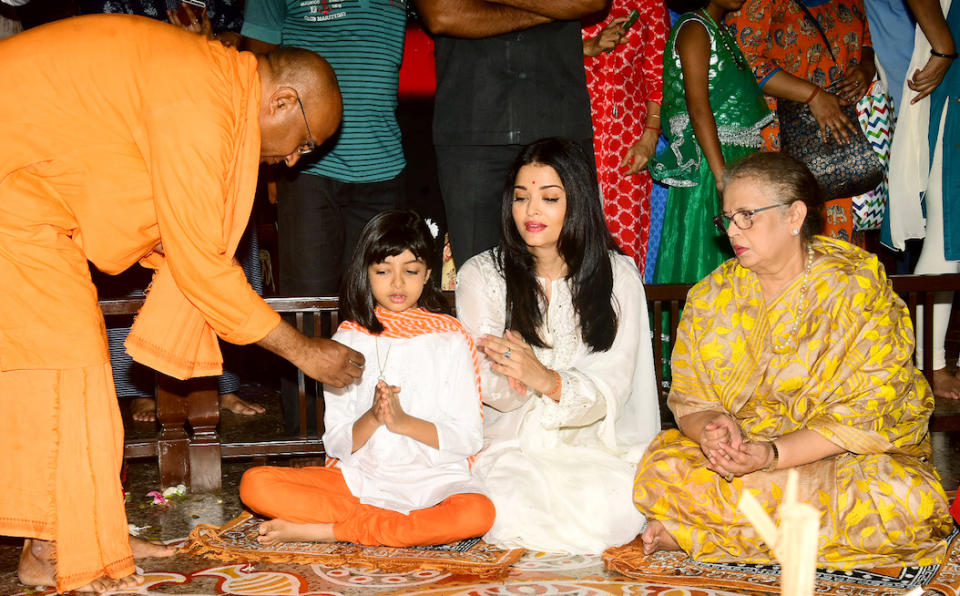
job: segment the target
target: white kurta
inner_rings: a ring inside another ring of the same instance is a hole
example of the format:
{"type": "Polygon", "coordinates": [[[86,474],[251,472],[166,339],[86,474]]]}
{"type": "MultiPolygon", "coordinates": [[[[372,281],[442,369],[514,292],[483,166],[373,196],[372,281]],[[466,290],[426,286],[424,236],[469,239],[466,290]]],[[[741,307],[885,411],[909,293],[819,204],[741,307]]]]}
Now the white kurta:
{"type": "MultiPolygon", "coordinates": [[[[540,362],[560,374],[563,388],[559,403],[530,390],[524,396],[511,389],[505,377],[490,370],[488,360],[481,358],[481,377],[485,408],[485,447],[475,463],[474,472],[483,482],[497,509],[496,523],[483,539],[505,547],[523,547],[551,552],[598,553],[608,547],[629,542],[640,532],[646,520],[633,505],[632,492],[636,463],[661,427],[646,303],[641,277],[633,261],[622,255],[612,254],[614,304],[619,316],[616,339],[609,351],[592,353],[583,342],[567,281],[555,280],[540,335],[551,348],[533,348],[540,362]]],[[[501,336],[505,333],[506,291],[491,250],[469,259],[460,270],[457,291],[457,310],[460,320],[475,339],[484,334],[501,336]]]]}
{"type": "Polygon", "coordinates": [[[340,328],[332,338],[364,354],[366,361],[365,372],[360,380],[341,389],[325,386],[325,430],[323,440],[327,454],[337,459],[348,488],[363,503],[404,513],[435,505],[453,494],[483,491],[471,474],[468,459],[482,447],[482,409],[476,385],[472,354],[464,335],[454,332],[431,333],[409,338],[376,337],[355,330],[340,328]],[[384,426],[379,427],[362,447],[352,454],[353,424],[372,406],[379,372],[377,347],[385,381],[400,387],[399,400],[404,412],[435,424],[440,448],[435,449],[409,437],[392,432],[384,426]]]}

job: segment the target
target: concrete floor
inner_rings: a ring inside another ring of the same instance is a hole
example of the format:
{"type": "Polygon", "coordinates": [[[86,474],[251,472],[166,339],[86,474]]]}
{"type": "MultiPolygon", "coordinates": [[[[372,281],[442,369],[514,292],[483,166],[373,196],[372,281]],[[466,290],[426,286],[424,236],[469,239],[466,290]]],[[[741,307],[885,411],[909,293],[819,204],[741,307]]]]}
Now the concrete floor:
{"type": "MultiPolygon", "coordinates": [[[[127,510],[128,520],[142,537],[168,542],[185,538],[197,523],[220,525],[240,514],[243,510],[236,490],[243,471],[256,463],[248,461],[225,462],[223,469],[223,490],[215,494],[192,494],[173,500],[171,505],[165,507],[153,505],[146,493],[160,489],[156,463],[148,460],[129,462],[125,487],[128,494],[127,510]]],[[[268,408],[267,414],[252,419],[225,412],[222,419],[222,435],[225,441],[280,436],[281,423],[279,398],[273,391],[246,385],[240,394],[246,398],[254,399],[268,408]]],[[[949,491],[955,490],[960,482],[960,433],[932,433],[935,463],[942,476],[944,488],[949,491]]],[[[27,593],[27,588],[18,583],[15,572],[21,539],[0,538],[0,595],[27,593]]],[[[211,567],[211,561],[179,554],[175,562],[164,560],[147,560],[142,563],[143,570],[160,569],[188,574],[211,567]]],[[[188,586],[164,585],[160,591],[151,590],[143,593],[166,593],[199,594],[216,593],[217,582],[223,579],[191,576],[188,586]]],[[[125,413],[128,435],[148,435],[155,431],[152,424],[132,424],[125,413]]],[[[352,589],[343,593],[363,593],[352,589]]]]}

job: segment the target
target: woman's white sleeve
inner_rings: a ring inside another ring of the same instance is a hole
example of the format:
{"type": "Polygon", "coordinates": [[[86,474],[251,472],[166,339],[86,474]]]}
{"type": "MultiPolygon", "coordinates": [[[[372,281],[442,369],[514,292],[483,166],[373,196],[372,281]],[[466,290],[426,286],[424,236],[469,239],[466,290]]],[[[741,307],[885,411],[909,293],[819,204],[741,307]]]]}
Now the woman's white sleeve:
{"type": "MultiPolygon", "coordinates": [[[[505,288],[502,279],[494,267],[480,265],[481,261],[486,265],[492,265],[487,252],[466,262],[459,272],[456,293],[457,316],[468,332],[477,341],[485,334],[501,337],[505,334],[506,305],[505,288]]],[[[529,399],[531,393],[521,394],[510,387],[507,377],[491,370],[489,361],[478,349],[483,399],[484,403],[502,412],[510,411],[519,407],[529,399]]]]}

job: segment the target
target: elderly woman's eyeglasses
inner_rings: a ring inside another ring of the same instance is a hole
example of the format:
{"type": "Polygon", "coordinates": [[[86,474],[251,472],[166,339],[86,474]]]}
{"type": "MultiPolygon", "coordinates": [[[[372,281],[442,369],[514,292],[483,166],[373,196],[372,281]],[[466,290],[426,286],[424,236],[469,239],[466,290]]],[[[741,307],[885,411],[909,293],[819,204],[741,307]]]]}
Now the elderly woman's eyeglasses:
{"type": "Polygon", "coordinates": [[[316,149],[316,144],[312,136],[302,102],[298,95],[297,100],[303,116],[308,136],[308,141],[304,144],[297,147],[296,152],[300,155],[305,155],[310,153],[316,149]]]}
{"type": "Polygon", "coordinates": [[[718,215],[712,220],[718,231],[722,234],[726,233],[731,221],[741,230],[746,230],[752,228],[754,215],[763,211],[779,207],[785,207],[789,205],[775,204],[760,208],[749,210],[739,210],[728,216],[724,214],[718,215]]]}

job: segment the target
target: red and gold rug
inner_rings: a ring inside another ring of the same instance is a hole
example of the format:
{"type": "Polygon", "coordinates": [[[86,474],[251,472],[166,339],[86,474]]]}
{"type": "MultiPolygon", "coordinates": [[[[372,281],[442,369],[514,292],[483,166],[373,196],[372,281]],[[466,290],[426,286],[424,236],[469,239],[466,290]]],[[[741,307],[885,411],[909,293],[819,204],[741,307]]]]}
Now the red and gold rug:
{"type": "Polygon", "coordinates": [[[472,576],[485,579],[501,577],[527,552],[523,549],[505,550],[486,543],[477,538],[441,546],[399,548],[338,543],[294,542],[266,546],[258,542],[258,527],[264,520],[246,512],[221,527],[201,524],[194,528],[181,552],[220,560],[246,562],[281,563],[374,569],[385,572],[438,571],[472,576]]]}

